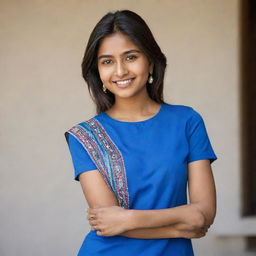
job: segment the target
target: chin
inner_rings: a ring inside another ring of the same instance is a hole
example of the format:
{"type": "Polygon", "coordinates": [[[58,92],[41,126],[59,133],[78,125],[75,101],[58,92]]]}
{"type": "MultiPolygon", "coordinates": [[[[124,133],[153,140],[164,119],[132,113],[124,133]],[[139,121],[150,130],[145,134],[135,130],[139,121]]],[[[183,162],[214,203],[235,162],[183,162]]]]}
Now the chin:
{"type": "Polygon", "coordinates": [[[147,92],[146,87],[142,87],[144,88],[141,88],[135,91],[130,92],[126,91],[128,92],[122,92],[114,93],[115,97],[120,98],[131,98],[143,93],[144,90],[146,94],[147,92]]]}

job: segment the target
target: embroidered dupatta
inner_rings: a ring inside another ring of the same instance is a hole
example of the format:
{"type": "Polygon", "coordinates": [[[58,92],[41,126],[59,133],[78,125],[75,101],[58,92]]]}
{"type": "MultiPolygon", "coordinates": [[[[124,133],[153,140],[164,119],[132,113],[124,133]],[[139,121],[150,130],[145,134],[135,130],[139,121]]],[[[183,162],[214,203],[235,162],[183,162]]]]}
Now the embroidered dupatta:
{"type": "Polygon", "coordinates": [[[74,126],[65,133],[66,138],[68,142],[68,134],[70,134],[76,138],[80,142],[91,158],[97,167],[101,175],[108,186],[115,194],[119,205],[124,208],[129,209],[129,198],[127,182],[125,167],[122,155],[121,153],[104,128],[98,120],[94,118],[89,119],[89,120],[74,126]]]}

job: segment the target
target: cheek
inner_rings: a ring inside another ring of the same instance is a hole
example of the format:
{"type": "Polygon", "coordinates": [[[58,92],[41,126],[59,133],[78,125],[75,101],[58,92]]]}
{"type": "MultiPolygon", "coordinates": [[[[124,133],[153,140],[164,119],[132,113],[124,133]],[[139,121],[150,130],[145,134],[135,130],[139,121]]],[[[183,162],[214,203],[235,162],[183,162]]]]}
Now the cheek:
{"type": "Polygon", "coordinates": [[[133,67],[133,69],[134,73],[135,73],[140,76],[143,76],[147,78],[149,73],[149,68],[147,64],[143,62],[144,63],[138,63],[140,62],[136,63],[133,67]]]}
{"type": "Polygon", "coordinates": [[[99,68],[98,67],[99,74],[102,81],[108,80],[110,76],[110,72],[111,73],[109,69],[99,68]]]}

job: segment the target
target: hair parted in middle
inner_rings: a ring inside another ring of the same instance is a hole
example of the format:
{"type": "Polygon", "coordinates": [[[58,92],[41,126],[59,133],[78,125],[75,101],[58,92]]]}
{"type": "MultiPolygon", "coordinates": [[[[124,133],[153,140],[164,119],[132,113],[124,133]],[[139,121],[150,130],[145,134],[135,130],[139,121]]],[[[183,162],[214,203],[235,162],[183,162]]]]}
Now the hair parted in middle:
{"type": "Polygon", "coordinates": [[[82,75],[88,85],[89,92],[96,105],[97,114],[107,110],[115,103],[115,95],[108,90],[105,94],[102,89],[102,82],[99,75],[97,58],[98,50],[102,40],[107,36],[117,32],[123,33],[129,37],[131,41],[139,47],[147,57],[150,63],[154,64],[153,74],[154,79],[152,84],[147,84],[147,91],[150,98],[158,103],[164,103],[163,94],[163,85],[166,66],[166,58],[154,38],[153,35],[145,21],[137,14],[129,10],[121,10],[114,13],[110,12],[103,16],[94,28],[89,38],[84,55],[82,63],[82,75]]]}

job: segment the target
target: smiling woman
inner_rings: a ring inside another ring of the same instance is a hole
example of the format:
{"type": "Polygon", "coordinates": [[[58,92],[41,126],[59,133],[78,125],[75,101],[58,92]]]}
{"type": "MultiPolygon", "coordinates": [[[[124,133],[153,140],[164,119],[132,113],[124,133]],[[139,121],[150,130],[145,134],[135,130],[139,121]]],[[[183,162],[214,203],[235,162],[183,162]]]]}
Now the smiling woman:
{"type": "Polygon", "coordinates": [[[74,167],[74,179],[80,182],[87,203],[89,207],[86,217],[91,227],[78,253],[79,256],[133,256],[141,255],[154,256],[159,255],[190,256],[194,255],[191,239],[203,237],[214,220],[216,209],[216,195],[211,163],[217,159],[210,142],[203,119],[199,113],[189,106],[168,104],[163,99],[163,84],[166,65],[166,59],[144,20],[134,12],[124,10],[106,14],[97,24],[92,32],[87,45],[82,64],[82,72],[97,109],[97,115],[72,127],[65,133],[74,167]],[[189,205],[187,201],[187,186],[189,190],[189,205]]]}
{"type": "MultiPolygon", "coordinates": [[[[96,110],[98,114],[113,108],[114,111],[117,102],[115,93],[111,89],[123,88],[121,84],[126,82],[124,80],[133,78],[124,73],[127,72],[126,66],[129,64],[135,64],[139,62],[147,60],[151,67],[148,67],[148,73],[144,75],[148,78],[143,81],[145,86],[143,93],[152,100],[148,107],[146,112],[155,112],[155,108],[159,108],[159,104],[163,102],[163,83],[166,65],[166,58],[154,38],[149,28],[143,19],[136,13],[126,10],[106,14],[96,25],[91,34],[87,44],[82,64],[82,73],[85,80],[87,82],[89,91],[96,105],[96,110]],[[100,70],[105,71],[107,66],[109,71],[116,69],[112,77],[113,81],[107,81],[107,84],[100,79],[105,73],[101,73],[100,70]],[[119,81],[115,85],[113,87],[113,82],[119,81]]],[[[131,108],[128,116],[133,117],[139,113],[135,110],[133,114],[131,108]]],[[[141,103],[140,112],[145,112],[145,105],[141,103]]],[[[127,117],[127,111],[123,111],[122,115],[127,117]]],[[[124,91],[121,95],[125,96],[129,92],[124,91]]],[[[134,105],[133,101],[130,105],[134,105]]]]}
{"type": "MultiPolygon", "coordinates": [[[[125,65],[132,63],[138,59],[140,57],[141,51],[135,49],[131,49],[120,54],[120,58],[119,62],[122,62],[118,65],[123,65],[125,66],[120,68],[126,68],[125,65]]],[[[115,56],[113,55],[102,55],[98,57],[99,62],[98,67],[101,73],[105,72],[104,71],[105,65],[109,65],[114,64],[116,65],[118,60],[115,60],[115,56]],[[99,60],[103,59],[103,61],[99,60]]],[[[125,88],[131,84],[131,82],[136,78],[128,78],[130,79],[116,80],[112,80],[112,83],[114,83],[120,88],[125,88]]],[[[126,48],[129,47],[129,43],[134,45],[134,46],[131,47],[137,48],[125,34],[117,33],[113,36],[122,38],[125,44],[127,45],[122,46],[126,48]]],[[[103,41],[102,43],[99,52],[104,51],[106,47],[112,49],[114,48],[108,46],[114,46],[111,44],[113,40],[113,37],[111,41],[111,38],[108,37],[104,39],[105,43],[103,41]]],[[[115,39],[114,38],[114,43],[116,43],[115,39]]],[[[113,70],[113,65],[112,67],[112,72],[113,70]]],[[[121,71],[122,73],[122,70],[118,70],[121,71]]],[[[110,71],[110,69],[107,70],[110,71]]]]}
{"type": "MultiPolygon", "coordinates": [[[[146,90],[145,84],[147,83],[149,73],[153,73],[153,63],[151,63],[147,57],[137,45],[132,42],[128,36],[120,32],[117,32],[104,38],[101,43],[98,52],[98,68],[101,80],[105,87],[108,90],[115,95],[116,101],[118,97],[130,97],[135,94],[142,90],[146,90]],[[119,90],[119,88],[126,88],[126,90],[119,90]]],[[[147,92],[139,92],[144,94],[147,92]]]]}

